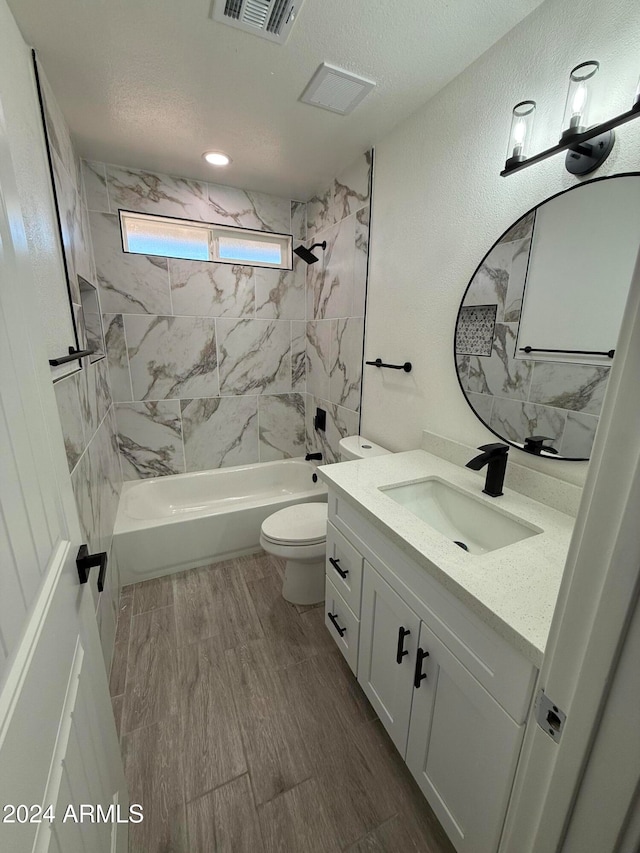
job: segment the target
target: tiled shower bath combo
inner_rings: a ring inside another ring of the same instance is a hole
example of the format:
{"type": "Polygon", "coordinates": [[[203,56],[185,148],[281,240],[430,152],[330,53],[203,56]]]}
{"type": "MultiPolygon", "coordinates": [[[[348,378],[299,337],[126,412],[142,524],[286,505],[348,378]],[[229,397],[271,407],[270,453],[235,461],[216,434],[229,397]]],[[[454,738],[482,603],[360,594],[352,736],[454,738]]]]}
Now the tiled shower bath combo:
{"type": "Polygon", "coordinates": [[[339,438],[358,430],[368,243],[370,155],[364,155],[318,199],[307,203],[221,186],[96,163],[82,164],[104,320],[109,368],[116,412],[124,480],[211,469],[304,455],[306,449],[322,449],[326,461],[336,461],[339,438]],[[122,250],[117,210],[131,210],[293,234],[294,243],[327,239],[328,245],[318,264],[310,267],[296,257],[291,271],[126,254],[122,250]],[[327,431],[323,437],[310,427],[316,405],[327,409],[327,431]]]}

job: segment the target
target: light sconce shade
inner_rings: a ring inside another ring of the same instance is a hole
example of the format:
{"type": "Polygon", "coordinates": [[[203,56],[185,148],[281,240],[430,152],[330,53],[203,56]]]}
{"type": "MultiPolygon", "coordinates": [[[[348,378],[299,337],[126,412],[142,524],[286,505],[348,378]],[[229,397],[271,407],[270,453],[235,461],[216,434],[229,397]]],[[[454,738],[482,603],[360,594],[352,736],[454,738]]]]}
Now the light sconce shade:
{"type": "Polygon", "coordinates": [[[564,142],[586,131],[589,127],[588,116],[592,98],[594,77],[599,69],[599,61],[588,61],[578,65],[571,71],[562,127],[563,127],[560,141],[564,142]]]}
{"type": "Polygon", "coordinates": [[[513,109],[511,127],[505,168],[510,168],[526,159],[533,127],[536,105],[536,101],[528,100],[516,104],[513,109]]]}

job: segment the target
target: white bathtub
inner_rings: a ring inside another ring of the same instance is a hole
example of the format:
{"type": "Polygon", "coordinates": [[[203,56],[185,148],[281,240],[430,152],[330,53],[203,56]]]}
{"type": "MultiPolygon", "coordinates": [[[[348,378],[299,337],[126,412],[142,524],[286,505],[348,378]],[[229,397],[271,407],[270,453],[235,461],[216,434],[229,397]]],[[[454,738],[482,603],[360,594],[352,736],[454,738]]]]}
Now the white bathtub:
{"type": "Polygon", "coordinates": [[[188,474],[182,474],[125,483],[122,489],[114,533],[122,584],[129,584],[260,550],[259,539],[261,523],[272,513],[286,506],[305,501],[327,501],[327,489],[322,483],[313,481],[314,466],[302,460],[291,459],[188,474]]]}

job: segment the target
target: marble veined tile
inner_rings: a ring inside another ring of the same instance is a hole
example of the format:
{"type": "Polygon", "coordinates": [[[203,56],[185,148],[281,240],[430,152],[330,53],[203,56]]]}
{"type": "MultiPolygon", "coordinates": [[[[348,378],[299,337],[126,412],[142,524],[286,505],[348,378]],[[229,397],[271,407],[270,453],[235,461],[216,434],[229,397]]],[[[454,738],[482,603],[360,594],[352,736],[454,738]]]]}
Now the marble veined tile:
{"type": "Polygon", "coordinates": [[[306,392],[306,321],[293,321],[291,325],[292,333],[292,391],[306,392]]]}
{"type": "Polygon", "coordinates": [[[264,318],[287,319],[297,320],[304,319],[306,310],[305,279],[307,263],[294,256],[293,269],[289,271],[264,268],[255,268],[254,273],[256,297],[256,316],[264,318]]]}
{"type": "Polygon", "coordinates": [[[502,243],[512,242],[520,240],[524,238],[530,238],[532,233],[535,219],[535,211],[531,211],[515,223],[505,234],[500,241],[502,243]]]}
{"type": "Polygon", "coordinates": [[[307,392],[317,397],[327,400],[329,399],[331,359],[331,320],[326,320],[308,322],[306,333],[307,338],[306,347],[306,378],[307,392]]]}
{"type": "Polygon", "coordinates": [[[498,243],[491,251],[475,274],[463,301],[464,306],[497,304],[497,313],[496,318],[498,322],[503,322],[505,303],[513,254],[513,247],[509,244],[498,243]]]}
{"type": "Polygon", "coordinates": [[[53,150],[52,159],[57,203],[62,235],[62,245],[71,292],[71,302],[80,303],[79,287],[77,277],[79,271],[78,266],[79,258],[86,278],[86,263],[82,263],[81,255],[84,249],[86,255],[86,249],[83,245],[84,239],[82,232],[80,207],[78,194],[68,174],[64,168],[57,153],[53,150]]]}
{"type": "Polygon", "coordinates": [[[303,395],[296,393],[277,395],[264,395],[258,398],[259,424],[259,449],[261,462],[296,457],[304,455],[306,442],[305,429],[305,407],[303,395]]]}
{"type": "Polygon", "coordinates": [[[122,249],[119,219],[117,215],[89,213],[90,223],[102,309],[105,313],[166,314],[171,312],[171,300],[167,262],[165,258],[126,253],[122,249]]]}
{"type": "Polygon", "coordinates": [[[553,363],[547,362],[535,362],[529,397],[531,401],[541,403],[559,408],[599,415],[601,410],[610,368],[580,364],[553,363]]]}
{"type": "Polygon", "coordinates": [[[106,172],[110,209],[115,213],[119,209],[131,210],[159,215],[170,216],[201,221],[210,221],[207,188],[206,183],[172,176],[110,165],[106,165],[106,172]]]}
{"type": "MultiPolygon", "coordinates": [[[[99,162],[82,160],[82,174],[87,207],[89,211],[105,213],[111,212],[109,205],[105,164],[99,162]]],[[[112,212],[117,212],[117,209],[112,212]]]]}
{"type": "Polygon", "coordinates": [[[298,201],[291,201],[291,232],[295,241],[302,242],[306,241],[306,203],[298,201]]]}
{"type": "Polygon", "coordinates": [[[181,401],[186,468],[188,472],[213,469],[251,463],[259,461],[258,442],[258,405],[256,396],[237,396],[194,399],[181,401]]]}
{"type": "Polygon", "coordinates": [[[567,418],[560,451],[561,455],[568,458],[579,458],[586,459],[590,458],[594,441],[599,418],[594,415],[568,411],[567,418]]]}
{"type": "Polygon", "coordinates": [[[327,247],[319,263],[312,266],[317,268],[322,264],[320,275],[311,276],[312,300],[312,311],[309,315],[316,319],[344,317],[352,316],[353,299],[355,252],[355,216],[351,216],[332,227],[323,235],[327,242],[327,247]]]}
{"type": "Polygon", "coordinates": [[[307,203],[307,241],[315,240],[318,234],[326,229],[335,223],[334,208],[334,188],[332,184],[325,191],[314,196],[307,203]]]}
{"type": "Polygon", "coordinates": [[[54,388],[63,435],[67,459],[70,473],[74,469],[85,448],[82,417],[78,389],[78,372],[54,384],[54,388]]]}
{"type": "Polygon", "coordinates": [[[330,386],[329,398],[331,402],[354,411],[359,411],[362,373],[362,361],[364,330],[364,318],[345,318],[331,321],[331,353],[330,386]]]}
{"type": "Polygon", "coordinates": [[[496,323],[491,357],[472,356],[470,360],[467,386],[470,391],[523,400],[527,399],[533,367],[533,361],[514,358],[517,329],[517,324],[496,323]]]}
{"type": "Polygon", "coordinates": [[[523,296],[530,251],[530,239],[525,239],[512,244],[514,248],[505,300],[504,317],[504,322],[519,322],[521,313],[523,296]]]}
{"type": "Polygon", "coordinates": [[[217,321],[220,385],[220,394],[253,394],[286,392],[291,390],[291,326],[289,321],[269,320],[230,320],[222,318],[217,321]]]}
{"type": "Polygon", "coordinates": [[[96,494],[96,488],[100,472],[96,468],[96,459],[94,454],[90,454],[87,449],[80,459],[71,475],[71,481],[79,517],[83,541],[88,544],[90,553],[98,551],[100,533],[96,494]]]}
{"type": "Polygon", "coordinates": [[[485,423],[489,425],[491,421],[491,416],[493,407],[493,403],[496,398],[490,395],[480,394],[472,392],[468,392],[466,395],[468,401],[479,418],[485,423]]]}
{"type": "Polygon", "coordinates": [[[334,213],[335,221],[338,222],[369,204],[369,188],[372,153],[369,151],[360,157],[334,181],[334,213]]]}
{"type": "Polygon", "coordinates": [[[137,402],[117,404],[115,408],[119,439],[123,478],[129,480],[183,473],[185,469],[180,411],[180,404],[178,399],[147,403],[137,402]]]}
{"type": "Polygon", "coordinates": [[[45,120],[49,142],[53,150],[60,160],[69,177],[76,183],[76,159],[67,125],[56,99],[41,66],[39,65],[39,75],[43,96],[45,120]]]}
{"type": "Polygon", "coordinates": [[[253,192],[216,184],[208,184],[210,207],[208,220],[215,223],[287,234],[291,234],[291,200],[266,194],[253,192]]]}
{"type": "Polygon", "coordinates": [[[359,419],[359,414],[321,399],[307,395],[306,418],[306,433],[307,447],[310,452],[321,452],[323,456],[322,464],[340,461],[339,442],[341,438],[358,433],[359,419]],[[317,407],[323,408],[326,412],[326,431],[314,430],[313,420],[317,407]]]}
{"type": "Polygon", "coordinates": [[[168,259],[173,309],[173,314],[180,315],[242,317],[254,315],[255,306],[254,267],[185,260],[168,259]]]}
{"type": "Polygon", "coordinates": [[[354,268],[353,301],[352,316],[364,316],[366,304],[367,273],[369,246],[370,207],[366,206],[357,212],[355,223],[355,247],[354,268]]]}
{"type": "Polygon", "coordinates": [[[213,318],[133,315],[126,315],[124,321],[134,400],[184,399],[199,396],[217,396],[219,392],[218,385],[215,322],[213,318]]]}
{"type": "Polygon", "coordinates": [[[102,422],[87,451],[91,458],[91,469],[95,475],[92,485],[93,533],[97,540],[97,550],[109,552],[116,517],[121,485],[120,464],[114,438],[115,422],[108,416],[102,422]]]}
{"type": "Polygon", "coordinates": [[[566,421],[566,414],[560,410],[523,401],[495,397],[489,425],[496,432],[515,442],[523,444],[527,437],[541,435],[554,439],[546,445],[559,450],[561,443],[566,421]]]}
{"type": "Polygon", "coordinates": [[[104,314],[103,319],[105,334],[105,341],[112,393],[114,401],[123,402],[132,400],[132,392],[123,318],[122,314],[104,314]]]}

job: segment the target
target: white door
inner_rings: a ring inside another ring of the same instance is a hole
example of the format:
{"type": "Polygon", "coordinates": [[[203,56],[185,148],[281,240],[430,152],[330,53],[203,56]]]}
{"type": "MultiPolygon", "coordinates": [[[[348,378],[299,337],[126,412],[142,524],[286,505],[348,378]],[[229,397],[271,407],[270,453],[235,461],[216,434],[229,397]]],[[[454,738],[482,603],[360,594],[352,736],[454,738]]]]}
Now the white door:
{"type": "Polygon", "coordinates": [[[93,806],[94,821],[98,803],[106,811],[111,803],[119,803],[126,817],[129,805],[89,584],[80,586],[74,561],[80,544],[80,528],[66,467],[57,411],[33,293],[29,256],[2,111],[0,103],[0,810],[0,850],[13,853],[51,851],[58,853],[124,853],[127,846],[127,825],[114,822],[92,822],[87,808],[82,823],[76,822],[80,805],[93,806]],[[63,823],[68,805],[75,809],[63,823]]]}
{"type": "Polygon", "coordinates": [[[413,688],[413,679],[420,622],[417,616],[374,569],[365,560],[362,605],[362,614],[358,663],[358,680],[401,755],[405,755],[413,688]]]}
{"type": "Polygon", "coordinates": [[[459,853],[493,853],[497,850],[525,725],[518,725],[423,622],[420,628],[419,649],[429,654],[422,660],[420,681],[414,692],[406,759],[409,768],[459,853]]]}

